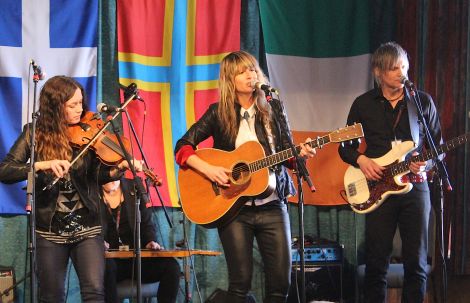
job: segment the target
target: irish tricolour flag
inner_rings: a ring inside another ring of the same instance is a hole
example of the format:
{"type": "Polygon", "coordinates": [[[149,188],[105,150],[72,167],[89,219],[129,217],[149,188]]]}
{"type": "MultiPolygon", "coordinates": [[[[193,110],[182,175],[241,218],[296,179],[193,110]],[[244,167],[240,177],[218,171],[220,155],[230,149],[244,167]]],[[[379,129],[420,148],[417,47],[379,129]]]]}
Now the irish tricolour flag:
{"type": "MultiPolygon", "coordinates": [[[[313,132],[329,131],[345,126],[347,115],[353,99],[372,87],[372,79],[370,71],[370,55],[368,2],[360,0],[297,1],[271,0],[269,1],[260,1],[261,18],[267,57],[269,76],[272,86],[279,88],[281,99],[285,105],[292,128],[295,132],[296,139],[302,139],[313,132]]],[[[340,161],[337,156],[337,146],[332,144],[317,153],[317,157],[309,163],[314,175],[319,177],[314,184],[318,188],[315,197],[319,197],[318,204],[331,204],[344,203],[339,194],[337,185],[341,186],[341,172],[337,172],[340,161]],[[319,179],[329,179],[325,185],[317,184],[324,181],[319,179]],[[336,186],[329,195],[330,186],[336,186]],[[324,178],[327,173],[331,173],[331,177],[324,178]]]]}

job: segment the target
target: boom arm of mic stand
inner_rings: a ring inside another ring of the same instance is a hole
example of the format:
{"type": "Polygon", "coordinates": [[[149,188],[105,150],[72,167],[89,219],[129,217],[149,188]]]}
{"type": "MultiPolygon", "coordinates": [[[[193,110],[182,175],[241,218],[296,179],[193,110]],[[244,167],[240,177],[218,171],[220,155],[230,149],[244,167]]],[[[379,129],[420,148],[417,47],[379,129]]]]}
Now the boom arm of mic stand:
{"type": "Polygon", "coordinates": [[[428,143],[433,155],[437,156],[436,160],[436,164],[439,177],[442,179],[444,185],[448,191],[452,191],[452,186],[450,182],[447,170],[443,162],[437,155],[440,155],[437,151],[436,145],[433,138],[430,133],[429,127],[424,115],[420,98],[414,86],[410,86],[409,88],[405,86],[405,89],[409,90],[412,98],[417,108],[419,118],[422,122],[425,132],[428,143]]]}
{"type": "MultiPolygon", "coordinates": [[[[148,162],[144,152],[141,144],[139,140],[133,124],[126,110],[124,110],[124,111],[126,115],[129,126],[132,132],[137,144],[145,164],[148,168],[148,162]]],[[[170,228],[173,228],[173,225],[171,221],[165,206],[163,202],[163,200],[157,186],[155,184],[154,187],[161,205],[170,228]]],[[[147,187],[149,187],[148,182],[146,182],[147,187]]]]}
{"type": "Polygon", "coordinates": [[[281,101],[277,99],[271,99],[270,103],[275,112],[275,117],[280,117],[280,119],[277,119],[278,121],[284,136],[285,136],[295,158],[299,175],[301,177],[306,181],[309,187],[313,191],[315,191],[315,188],[311,180],[307,168],[306,170],[305,160],[300,157],[296,149],[291,136],[290,131],[287,124],[287,119],[285,116],[285,112],[281,101]]]}

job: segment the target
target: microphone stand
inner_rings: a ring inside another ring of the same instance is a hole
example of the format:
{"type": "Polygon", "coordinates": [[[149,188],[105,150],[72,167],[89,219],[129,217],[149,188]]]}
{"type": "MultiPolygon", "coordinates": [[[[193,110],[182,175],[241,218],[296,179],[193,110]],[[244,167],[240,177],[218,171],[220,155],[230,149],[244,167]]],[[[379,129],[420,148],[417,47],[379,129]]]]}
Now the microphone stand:
{"type": "Polygon", "coordinates": [[[274,117],[281,129],[281,137],[284,135],[289,145],[296,162],[296,171],[298,191],[299,198],[298,203],[299,231],[299,246],[298,248],[300,260],[300,286],[299,288],[301,303],[306,303],[305,282],[305,271],[304,248],[304,241],[305,237],[304,226],[304,201],[302,185],[302,180],[305,180],[312,192],[316,191],[305,165],[305,160],[299,156],[292,139],[289,127],[287,123],[287,119],[283,104],[280,99],[273,99],[270,91],[268,88],[265,92],[267,100],[274,112],[273,118],[274,117]]]}
{"type": "MultiPolygon", "coordinates": [[[[190,260],[189,262],[186,258],[183,258],[182,262],[183,262],[184,281],[185,289],[185,297],[184,302],[187,303],[191,302],[192,295],[191,294],[189,286],[190,280],[190,275],[192,262],[192,258],[191,254],[187,257],[191,259],[190,260]]],[[[186,230],[185,221],[185,217],[184,213],[181,208],[182,220],[181,218],[180,222],[182,224],[183,232],[183,238],[184,244],[182,248],[183,248],[190,252],[191,249],[189,245],[186,230]]],[[[197,279],[196,282],[197,284],[197,279]]]]}
{"type": "MultiPolygon", "coordinates": [[[[141,179],[137,174],[135,167],[132,162],[129,154],[126,149],[118,130],[114,122],[113,123],[114,116],[113,119],[109,120],[115,135],[118,141],[126,160],[128,163],[133,176],[134,186],[135,191],[136,189],[135,210],[135,226],[134,247],[134,251],[136,263],[137,289],[137,301],[142,303],[142,299],[141,286],[142,285],[141,278],[141,232],[140,228],[141,224],[141,217],[140,206],[141,200],[146,200],[146,192],[141,179]]],[[[122,109],[117,111],[119,112],[126,111],[122,109]]]]}
{"type": "MultiPolygon", "coordinates": [[[[442,260],[443,298],[443,302],[446,302],[447,292],[447,276],[444,252],[443,212],[443,183],[447,191],[452,191],[452,187],[449,178],[447,170],[443,162],[439,157],[435,143],[430,133],[429,127],[423,113],[422,104],[418,93],[413,83],[407,80],[408,81],[404,81],[406,91],[409,90],[409,94],[413,100],[417,108],[418,117],[424,128],[427,141],[432,153],[436,157],[435,162],[437,169],[436,177],[438,182],[437,184],[438,188],[434,190],[432,196],[434,201],[439,201],[439,206],[438,213],[436,216],[438,231],[438,237],[439,249],[441,254],[442,260]]],[[[435,209],[437,203],[432,202],[435,209]]]]}
{"type": "Polygon", "coordinates": [[[30,258],[30,266],[31,268],[30,273],[31,277],[30,282],[30,302],[37,302],[38,294],[37,280],[36,241],[36,207],[35,209],[36,193],[35,191],[36,187],[36,170],[34,165],[36,161],[36,152],[35,154],[36,140],[35,136],[37,120],[40,114],[36,109],[37,105],[37,86],[38,82],[41,78],[37,69],[33,68],[34,72],[33,77],[33,81],[34,85],[33,90],[33,110],[31,127],[30,132],[30,169],[28,173],[26,191],[27,199],[25,209],[29,216],[29,232],[30,240],[28,247],[30,258]]]}
{"type": "MultiPolygon", "coordinates": [[[[132,162],[129,153],[127,151],[117,128],[113,121],[117,116],[123,112],[125,112],[129,121],[131,121],[125,109],[132,100],[140,98],[137,93],[137,87],[133,82],[126,91],[126,99],[121,108],[117,108],[113,116],[107,121],[102,129],[103,131],[110,123],[112,127],[123,153],[132,173],[134,182],[134,187],[136,191],[135,208],[135,225],[134,248],[134,256],[136,264],[137,288],[137,302],[142,302],[142,293],[141,289],[142,285],[141,276],[141,232],[140,228],[141,224],[141,217],[140,206],[141,200],[148,201],[147,199],[146,192],[141,179],[138,175],[132,162]]],[[[133,132],[135,139],[144,158],[144,154],[137,136],[135,132],[133,132]]]]}

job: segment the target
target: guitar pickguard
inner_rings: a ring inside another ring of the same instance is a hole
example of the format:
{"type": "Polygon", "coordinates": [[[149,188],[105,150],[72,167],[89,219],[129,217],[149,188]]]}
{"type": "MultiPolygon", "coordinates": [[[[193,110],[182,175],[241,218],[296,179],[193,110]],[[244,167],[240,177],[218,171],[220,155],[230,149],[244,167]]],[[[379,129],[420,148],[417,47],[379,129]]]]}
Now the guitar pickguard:
{"type": "Polygon", "coordinates": [[[380,181],[367,181],[367,185],[369,197],[365,202],[361,203],[350,203],[350,206],[355,210],[359,212],[370,212],[381,204],[390,194],[403,191],[407,186],[400,185],[395,182],[394,178],[390,177],[386,177],[380,181]]]}

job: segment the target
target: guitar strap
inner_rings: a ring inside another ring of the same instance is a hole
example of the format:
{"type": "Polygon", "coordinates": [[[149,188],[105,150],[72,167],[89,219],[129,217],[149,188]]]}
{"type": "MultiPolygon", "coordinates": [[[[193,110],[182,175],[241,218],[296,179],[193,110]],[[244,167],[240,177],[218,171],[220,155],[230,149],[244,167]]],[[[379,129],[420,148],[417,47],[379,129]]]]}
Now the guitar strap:
{"type": "Polygon", "coordinates": [[[415,143],[416,147],[419,143],[419,132],[418,115],[416,105],[412,100],[409,95],[408,90],[405,90],[407,106],[409,119],[410,129],[411,134],[412,138],[415,143]]]}

